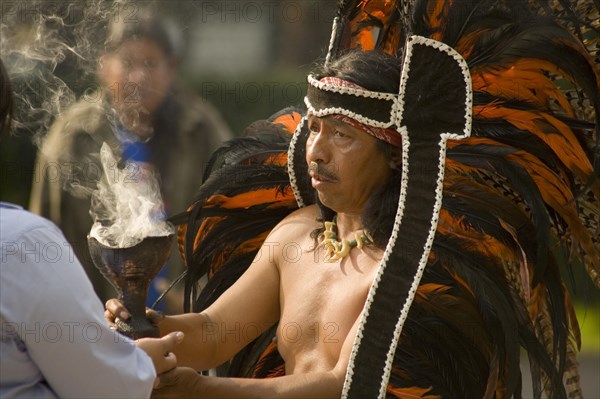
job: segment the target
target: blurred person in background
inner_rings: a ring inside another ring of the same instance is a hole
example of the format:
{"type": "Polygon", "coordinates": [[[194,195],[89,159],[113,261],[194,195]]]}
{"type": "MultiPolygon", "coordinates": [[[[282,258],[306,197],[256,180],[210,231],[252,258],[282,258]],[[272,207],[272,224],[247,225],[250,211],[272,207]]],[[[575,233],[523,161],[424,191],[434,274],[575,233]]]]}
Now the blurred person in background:
{"type": "MultiPolygon", "coordinates": [[[[0,202],[0,398],[52,398],[57,397],[98,398],[149,397],[157,374],[175,367],[177,358],[170,352],[184,338],[180,332],[160,339],[140,339],[135,343],[109,327],[103,317],[102,305],[78,260],[60,230],[47,219],[34,215],[11,203],[0,202]],[[146,353],[156,360],[154,364],[146,353]]],[[[0,59],[0,139],[10,132],[14,105],[8,74],[0,59]]]]}
{"type": "MultiPolygon", "coordinates": [[[[215,148],[233,136],[215,108],[205,101],[182,89],[175,81],[179,45],[169,25],[147,10],[136,14],[136,18],[111,22],[98,65],[99,91],[85,96],[57,119],[49,130],[37,157],[30,203],[30,211],[50,218],[61,228],[87,271],[99,296],[105,300],[113,295],[109,284],[94,267],[90,257],[86,238],[93,221],[90,215],[90,196],[102,174],[98,155],[102,142],[107,142],[121,161],[131,160],[154,169],[160,176],[161,192],[167,214],[180,213],[189,204],[202,176],[203,168],[215,148]]],[[[176,252],[172,250],[170,276],[179,274],[181,267],[176,252]]],[[[148,304],[159,294],[154,283],[150,289],[148,304]]],[[[130,170],[127,178],[136,179],[136,170],[130,170]]],[[[166,266],[159,276],[167,275],[166,266]]],[[[154,282],[165,281],[160,277],[154,282]]],[[[181,311],[174,305],[173,310],[181,311]]]]}

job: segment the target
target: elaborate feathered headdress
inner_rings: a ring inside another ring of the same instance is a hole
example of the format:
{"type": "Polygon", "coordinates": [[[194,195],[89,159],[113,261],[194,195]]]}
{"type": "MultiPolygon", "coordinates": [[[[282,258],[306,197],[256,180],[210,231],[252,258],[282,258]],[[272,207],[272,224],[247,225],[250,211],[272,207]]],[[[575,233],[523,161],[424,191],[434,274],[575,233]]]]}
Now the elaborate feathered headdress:
{"type": "MultiPolygon", "coordinates": [[[[439,267],[449,251],[461,251],[445,267],[456,269],[458,264],[480,258],[483,267],[496,267],[510,279],[530,275],[526,280],[492,282],[514,291],[537,289],[548,291],[535,301],[548,312],[546,323],[554,323],[554,330],[536,338],[542,342],[552,336],[564,350],[567,342],[560,342],[561,326],[555,321],[569,316],[552,304],[549,290],[562,293],[562,287],[539,287],[553,261],[549,247],[567,243],[580,249],[591,275],[596,281],[600,258],[598,242],[594,242],[597,221],[590,221],[588,211],[598,210],[599,184],[593,167],[592,124],[587,127],[573,120],[574,110],[547,74],[558,74],[582,88],[590,100],[598,106],[598,79],[584,47],[572,36],[551,21],[537,18],[524,4],[511,3],[512,11],[497,2],[419,1],[407,6],[412,23],[402,24],[404,12],[393,1],[341,1],[334,25],[327,63],[350,48],[377,49],[404,58],[399,95],[360,90],[340,82],[308,78],[307,113],[319,116],[342,114],[372,127],[396,129],[402,137],[403,155],[401,194],[393,232],[366,303],[348,370],[344,395],[355,397],[384,397],[400,335],[428,260],[439,267]],[[508,250],[490,251],[489,243],[525,252],[519,256],[510,256],[513,265],[506,265],[508,250]],[[534,232],[535,239],[523,236],[534,232]],[[453,247],[447,248],[445,242],[453,242],[453,247]]],[[[303,150],[300,127],[290,149],[291,181],[300,205],[304,202],[295,182],[294,154],[303,150]]],[[[558,376],[562,375],[566,353],[547,347],[548,355],[558,355],[558,376]]],[[[514,374],[506,381],[509,394],[517,389],[514,374]]],[[[533,306],[530,295],[524,295],[518,305],[533,306]]],[[[545,372],[551,375],[556,369],[547,367],[545,372]]],[[[509,363],[508,370],[519,365],[509,363]]]]}
{"type": "MultiPolygon", "coordinates": [[[[428,397],[514,397],[520,393],[519,347],[529,354],[536,398],[543,389],[552,397],[580,397],[575,353],[579,344],[578,325],[559,270],[584,265],[595,285],[600,287],[600,131],[600,77],[592,55],[579,39],[600,37],[596,20],[581,15],[565,1],[551,7],[546,2],[470,0],[362,1],[340,1],[326,62],[332,62],[348,49],[379,50],[403,59],[399,94],[377,93],[327,80],[309,78],[308,111],[316,115],[342,114],[369,126],[398,131],[403,151],[402,186],[393,232],[366,304],[348,368],[344,395],[359,398],[390,395],[428,397]]],[[[278,129],[279,133],[239,139],[218,151],[189,215],[187,229],[181,229],[182,247],[188,266],[188,295],[201,275],[208,271],[208,286],[192,299],[200,311],[225,290],[247,267],[272,226],[298,205],[312,200],[298,178],[307,172],[301,155],[305,138],[298,114],[284,112],[283,123],[263,124],[258,130],[278,129]],[[284,149],[296,124],[290,147],[288,184],[284,149]]],[[[281,360],[267,337],[257,341],[233,361],[232,374],[262,376],[281,373],[281,360]]]]}

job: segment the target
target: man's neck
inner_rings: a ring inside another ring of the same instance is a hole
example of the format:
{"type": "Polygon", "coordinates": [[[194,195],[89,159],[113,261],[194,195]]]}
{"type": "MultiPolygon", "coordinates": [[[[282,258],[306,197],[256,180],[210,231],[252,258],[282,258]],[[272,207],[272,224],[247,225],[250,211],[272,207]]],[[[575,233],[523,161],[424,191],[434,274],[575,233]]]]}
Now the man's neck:
{"type": "Polygon", "coordinates": [[[353,213],[338,213],[336,217],[336,221],[338,233],[338,238],[353,238],[355,233],[358,233],[363,231],[362,215],[353,213]]]}

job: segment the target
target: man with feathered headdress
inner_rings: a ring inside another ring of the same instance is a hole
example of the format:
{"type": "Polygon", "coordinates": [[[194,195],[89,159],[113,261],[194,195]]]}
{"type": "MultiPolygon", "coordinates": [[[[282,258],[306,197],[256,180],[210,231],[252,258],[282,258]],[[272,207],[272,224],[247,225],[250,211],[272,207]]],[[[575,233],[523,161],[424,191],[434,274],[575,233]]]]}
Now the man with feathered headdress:
{"type": "MultiPolygon", "coordinates": [[[[575,353],[579,340],[577,321],[559,273],[561,250],[580,260],[597,286],[600,263],[598,233],[600,188],[598,155],[599,75],[584,45],[528,2],[513,2],[424,0],[404,3],[391,1],[347,1],[340,4],[325,65],[309,76],[305,118],[290,110],[272,118],[268,131],[230,143],[215,153],[204,182],[180,230],[182,252],[187,264],[186,309],[199,312],[157,319],[162,334],[177,328],[187,334],[176,354],[181,368],[162,376],[156,397],[178,394],[211,397],[386,397],[467,398],[521,397],[520,350],[522,346],[529,355],[536,397],[543,390],[551,397],[581,397],[575,353]],[[557,86],[567,81],[591,102],[595,120],[587,121],[557,86]],[[196,374],[229,360],[228,377],[280,377],[268,379],[214,378],[196,374]],[[209,280],[199,293],[196,282],[206,273],[209,280]],[[288,159],[282,156],[289,143],[288,159]]],[[[116,301],[107,306],[114,315],[124,310],[116,301]]]]}

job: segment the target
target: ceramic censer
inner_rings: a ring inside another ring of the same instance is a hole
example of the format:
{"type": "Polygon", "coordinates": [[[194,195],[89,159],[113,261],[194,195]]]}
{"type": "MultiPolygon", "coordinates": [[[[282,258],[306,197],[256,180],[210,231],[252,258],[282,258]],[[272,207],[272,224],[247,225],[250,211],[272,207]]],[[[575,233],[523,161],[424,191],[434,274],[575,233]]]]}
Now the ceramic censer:
{"type": "Polygon", "coordinates": [[[146,318],[145,307],[147,294],[150,283],[164,265],[170,255],[172,235],[165,236],[144,238],[141,242],[131,247],[124,248],[110,247],[101,243],[93,237],[89,236],[88,241],[91,257],[95,265],[103,275],[116,289],[120,299],[129,311],[131,316],[128,320],[116,322],[119,331],[134,339],[159,336],[158,328],[146,318]]]}

